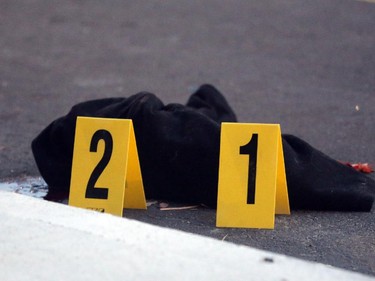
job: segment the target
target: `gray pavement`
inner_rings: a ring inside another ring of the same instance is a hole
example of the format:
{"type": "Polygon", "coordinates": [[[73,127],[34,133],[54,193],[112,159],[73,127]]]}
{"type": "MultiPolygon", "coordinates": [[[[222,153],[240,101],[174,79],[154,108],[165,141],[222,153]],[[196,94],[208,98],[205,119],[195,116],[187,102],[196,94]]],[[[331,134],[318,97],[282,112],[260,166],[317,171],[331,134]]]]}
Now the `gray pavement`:
{"type": "MultiPolygon", "coordinates": [[[[145,90],[155,93],[166,102],[185,102],[193,89],[203,83],[212,83],[224,93],[242,122],[280,123],[283,132],[295,134],[334,158],[345,161],[375,163],[375,148],[373,144],[375,125],[375,3],[359,1],[203,1],[83,1],[1,0],[0,8],[0,180],[19,179],[25,176],[39,176],[29,146],[32,139],[54,119],[66,113],[74,103],[90,99],[114,96],[127,96],[145,90]]],[[[144,221],[213,237],[321,262],[364,273],[375,275],[375,243],[374,210],[370,213],[331,213],[295,212],[289,217],[277,217],[275,231],[254,230],[218,229],[214,227],[214,211],[203,209],[180,212],[162,212],[152,205],[148,212],[127,212],[127,216],[144,221]]]]}

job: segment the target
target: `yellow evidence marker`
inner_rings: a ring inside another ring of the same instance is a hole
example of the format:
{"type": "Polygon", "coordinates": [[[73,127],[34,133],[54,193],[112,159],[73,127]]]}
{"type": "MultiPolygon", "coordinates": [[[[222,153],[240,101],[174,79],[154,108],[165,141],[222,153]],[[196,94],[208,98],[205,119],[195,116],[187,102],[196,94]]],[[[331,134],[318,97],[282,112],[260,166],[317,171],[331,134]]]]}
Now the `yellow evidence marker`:
{"type": "Polygon", "coordinates": [[[128,119],[77,117],[74,146],[69,199],[69,205],[90,209],[115,215],[122,216],[124,208],[129,208],[146,209],[146,203],[133,125],[132,120],[128,119]]]}
{"type": "Polygon", "coordinates": [[[263,228],[274,229],[274,214],[290,214],[289,203],[283,153],[280,125],[276,124],[225,123],[222,123],[221,130],[220,159],[219,167],[218,198],[216,227],[257,228],[263,228]]]}

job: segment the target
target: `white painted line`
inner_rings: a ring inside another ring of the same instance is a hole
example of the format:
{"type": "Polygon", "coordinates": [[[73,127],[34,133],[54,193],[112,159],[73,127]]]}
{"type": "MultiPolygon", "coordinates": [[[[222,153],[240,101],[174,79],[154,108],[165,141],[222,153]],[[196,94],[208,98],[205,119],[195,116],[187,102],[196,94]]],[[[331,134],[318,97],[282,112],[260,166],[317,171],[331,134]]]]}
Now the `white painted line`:
{"type": "Polygon", "coordinates": [[[321,281],[344,280],[374,280],[374,278],[320,264],[303,261],[285,256],[182,232],[150,225],[128,219],[67,206],[0,190],[0,270],[2,280],[102,280],[221,280],[286,280],[290,281],[317,280],[321,281]]]}

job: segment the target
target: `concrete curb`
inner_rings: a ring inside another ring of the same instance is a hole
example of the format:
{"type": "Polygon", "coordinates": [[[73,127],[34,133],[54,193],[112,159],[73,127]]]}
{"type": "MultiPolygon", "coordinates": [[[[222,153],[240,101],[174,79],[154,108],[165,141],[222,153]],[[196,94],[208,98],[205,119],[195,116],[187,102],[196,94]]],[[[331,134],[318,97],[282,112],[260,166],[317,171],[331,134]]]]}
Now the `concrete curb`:
{"type": "Polygon", "coordinates": [[[150,225],[136,221],[45,201],[9,192],[0,191],[0,270],[3,280],[173,280],[286,280],[290,281],[295,280],[375,280],[375,278],[316,263],[308,262],[285,256],[182,232],[150,225]]]}

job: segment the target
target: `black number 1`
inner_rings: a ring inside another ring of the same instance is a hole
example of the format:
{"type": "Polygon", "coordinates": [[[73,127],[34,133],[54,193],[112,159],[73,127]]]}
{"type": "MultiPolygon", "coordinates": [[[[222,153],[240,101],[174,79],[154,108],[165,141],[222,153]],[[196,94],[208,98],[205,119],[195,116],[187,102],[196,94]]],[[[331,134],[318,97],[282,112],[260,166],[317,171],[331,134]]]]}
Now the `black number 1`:
{"type": "Polygon", "coordinates": [[[103,156],[96,166],[91,175],[88,182],[85,195],[86,198],[103,199],[108,199],[108,188],[102,187],[95,187],[98,179],[109,162],[112,154],[113,148],[113,142],[112,135],[106,130],[101,129],[95,132],[91,140],[90,148],[90,152],[97,152],[97,149],[99,141],[102,140],[104,141],[105,145],[103,156]]]}
{"type": "Polygon", "coordinates": [[[248,181],[248,185],[247,204],[254,204],[255,202],[255,185],[256,181],[257,159],[258,138],[258,134],[253,134],[250,141],[246,145],[240,146],[240,154],[244,154],[249,155],[248,181]]]}

